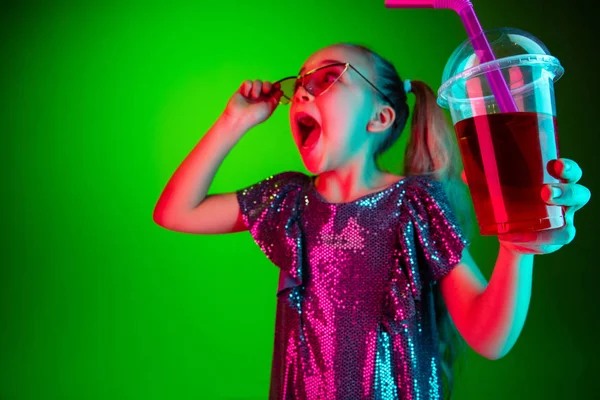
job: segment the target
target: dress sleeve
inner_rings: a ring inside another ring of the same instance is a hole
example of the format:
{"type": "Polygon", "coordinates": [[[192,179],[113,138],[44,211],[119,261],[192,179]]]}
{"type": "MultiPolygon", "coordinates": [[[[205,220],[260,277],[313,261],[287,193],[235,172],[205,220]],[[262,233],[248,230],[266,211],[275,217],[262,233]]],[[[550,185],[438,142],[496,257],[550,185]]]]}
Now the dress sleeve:
{"type": "Polygon", "coordinates": [[[236,194],[244,222],[254,240],[270,261],[280,268],[280,276],[278,293],[289,287],[303,285],[303,239],[300,222],[303,189],[307,176],[298,172],[284,172],[269,177],[244,189],[238,190],[236,194]]]}
{"type": "Polygon", "coordinates": [[[386,293],[383,310],[384,316],[383,321],[388,332],[397,333],[402,332],[407,323],[416,313],[416,302],[421,301],[423,285],[428,285],[440,279],[450,272],[460,261],[463,249],[468,243],[461,231],[442,186],[439,182],[422,177],[411,177],[401,193],[398,204],[399,214],[399,224],[397,232],[398,245],[394,264],[386,293]]]}
{"type": "Polygon", "coordinates": [[[409,220],[399,238],[406,244],[414,244],[416,252],[412,255],[417,258],[422,279],[430,283],[435,283],[446,275],[460,262],[463,250],[469,243],[462,231],[455,214],[451,208],[448,198],[440,182],[424,177],[417,177],[414,184],[407,192],[403,204],[404,208],[402,212],[409,220]]]}

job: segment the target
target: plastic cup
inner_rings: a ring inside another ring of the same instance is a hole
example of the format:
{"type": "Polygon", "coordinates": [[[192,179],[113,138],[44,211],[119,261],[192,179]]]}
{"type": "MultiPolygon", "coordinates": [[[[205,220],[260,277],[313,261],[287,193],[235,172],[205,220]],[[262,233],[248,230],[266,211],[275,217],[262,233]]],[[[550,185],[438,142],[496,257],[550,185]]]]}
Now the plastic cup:
{"type": "Polygon", "coordinates": [[[548,173],[548,161],[559,158],[558,132],[554,91],[554,82],[560,78],[564,71],[558,60],[549,53],[545,45],[529,33],[513,28],[500,28],[484,32],[496,57],[492,62],[480,63],[469,41],[463,42],[454,52],[448,62],[444,71],[443,83],[438,93],[438,104],[450,111],[481,236],[528,231],[537,231],[560,228],[565,224],[563,207],[545,204],[540,195],[543,185],[561,182],[548,173]],[[491,71],[500,71],[510,90],[511,95],[517,107],[517,112],[501,112],[485,75],[491,71]]]}

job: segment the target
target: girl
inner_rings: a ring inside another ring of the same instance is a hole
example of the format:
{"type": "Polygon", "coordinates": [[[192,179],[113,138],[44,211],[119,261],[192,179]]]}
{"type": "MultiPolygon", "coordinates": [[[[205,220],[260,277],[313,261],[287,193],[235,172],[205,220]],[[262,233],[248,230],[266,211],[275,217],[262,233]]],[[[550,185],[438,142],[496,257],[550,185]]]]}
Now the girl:
{"type": "Polygon", "coordinates": [[[482,356],[493,360],[504,356],[514,344],[524,324],[531,291],[533,254],[551,253],[574,238],[573,213],[589,201],[590,191],[577,183],[582,170],[572,160],[555,160],[549,167],[551,173],[562,180],[563,197],[552,197],[548,186],[540,194],[546,202],[567,207],[567,227],[529,236],[501,235],[498,258],[490,282],[486,282],[466,248],[470,242],[465,235],[467,200],[460,177],[459,159],[452,132],[432,90],[424,82],[402,82],[393,65],[366,47],[342,43],[319,50],[305,62],[299,76],[276,82],[246,81],[233,96],[220,118],[178,168],[161,195],[154,213],[155,222],[169,230],[203,234],[227,233],[248,230],[269,259],[280,269],[270,399],[437,399],[450,396],[453,385],[453,368],[463,340],[482,356]],[[249,129],[266,120],[280,104],[290,104],[291,130],[305,166],[314,176],[293,172],[280,173],[234,193],[206,195],[215,173],[229,151],[249,129]],[[399,136],[408,118],[407,93],[416,95],[411,134],[404,161],[404,176],[397,176],[378,169],[377,157],[388,149],[399,136]]]}

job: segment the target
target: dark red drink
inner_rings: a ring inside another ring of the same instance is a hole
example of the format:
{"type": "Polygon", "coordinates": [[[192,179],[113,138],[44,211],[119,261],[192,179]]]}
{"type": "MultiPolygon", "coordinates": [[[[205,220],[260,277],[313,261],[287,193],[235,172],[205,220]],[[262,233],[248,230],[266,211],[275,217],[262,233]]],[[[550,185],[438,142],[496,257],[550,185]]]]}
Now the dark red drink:
{"type": "Polygon", "coordinates": [[[455,129],[481,235],[493,235],[523,231],[542,230],[558,228],[564,226],[564,214],[561,206],[547,205],[542,199],[540,193],[544,184],[559,183],[560,181],[549,174],[547,167],[548,162],[559,157],[558,140],[556,119],[553,115],[531,112],[518,112],[482,115],[460,121],[455,125],[455,129]]]}

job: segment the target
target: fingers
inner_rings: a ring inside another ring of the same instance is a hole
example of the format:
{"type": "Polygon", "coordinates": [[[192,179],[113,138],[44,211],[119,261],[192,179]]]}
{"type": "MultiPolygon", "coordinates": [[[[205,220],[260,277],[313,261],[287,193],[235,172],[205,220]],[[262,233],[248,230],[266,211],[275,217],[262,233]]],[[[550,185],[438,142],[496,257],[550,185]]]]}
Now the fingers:
{"type": "Polygon", "coordinates": [[[267,95],[271,91],[272,87],[271,83],[269,81],[265,81],[262,86],[262,90],[263,94],[267,95]]]}
{"type": "Polygon", "coordinates": [[[262,86],[262,82],[259,80],[255,80],[252,89],[251,96],[253,99],[257,99],[259,96],[261,92],[262,86]]]}
{"type": "Polygon", "coordinates": [[[576,183],[581,179],[582,175],[582,170],[576,162],[572,160],[565,158],[561,158],[550,161],[547,166],[548,171],[553,177],[564,180],[568,183],[576,183]]]}
{"type": "Polygon", "coordinates": [[[240,91],[240,92],[244,97],[248,97],[252,88],[252,81],[250,80],[245,80],[241,86],[240,91]]]}
{"type": "Polygon", "coordinates": [[[582,185],[571,183],[567,184],[558,184],[544,185],[541,191],[541,197],[547,204],[567,206],[568,207],[573,207],[576,211],[587,204],[591,198],[591,193],[589,189],[582,185]]]}
{"type": "MultiPolygon", "coordinates": [[[[255,100],[262,96],[269,96],[274,89],[279,91],[280,83],[272,84],[268,81],[254,80],[245,80],[240,89],[240,93],[245,97],[250,98],[255,100]]],[[[273,93],[277,95],[277,92],[273,93]]]]}
{"type": "MultiPolygon", "coordinates": [[[[576,230],[575,225],[567,223],[563,227],[549,230],[539,231],[518,232],[498,235],[498,239],[515,244],[522,243],[522,244],[543,243],[547,246],[563,246],[572,242],[576,236],[576,230]]],[[[541,253],[546,253],[551,252],[546,249],[541,253]]]]}

